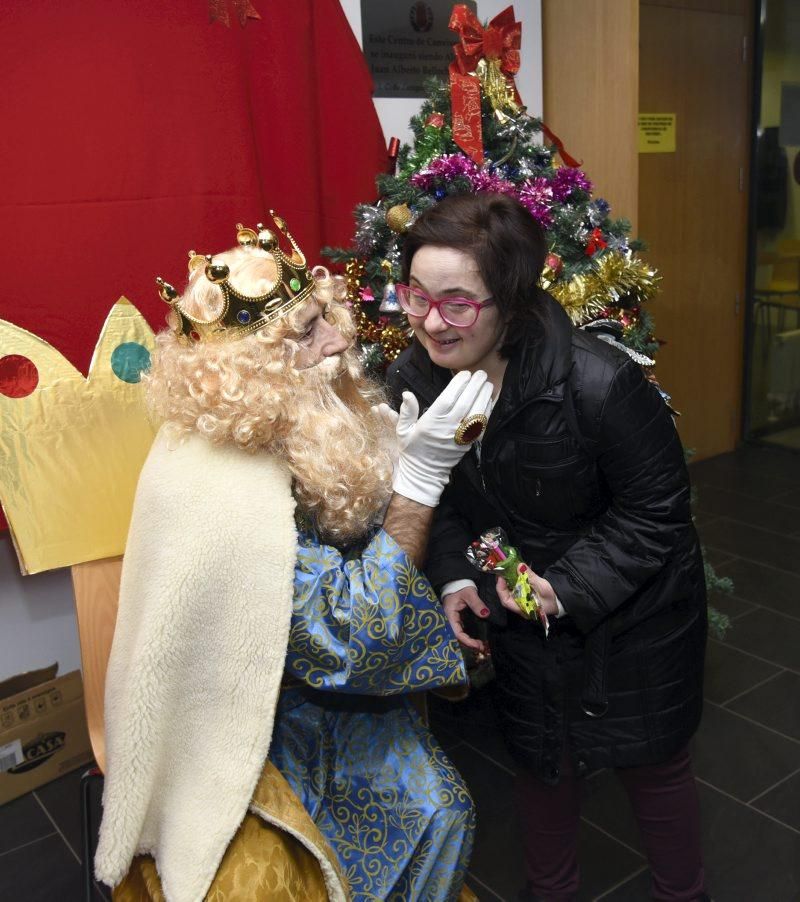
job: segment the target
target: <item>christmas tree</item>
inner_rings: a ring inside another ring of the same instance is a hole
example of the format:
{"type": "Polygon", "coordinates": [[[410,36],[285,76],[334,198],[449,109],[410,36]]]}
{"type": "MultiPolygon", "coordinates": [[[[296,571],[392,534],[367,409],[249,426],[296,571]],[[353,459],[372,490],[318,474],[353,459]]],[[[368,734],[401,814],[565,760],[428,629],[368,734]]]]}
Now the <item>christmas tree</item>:
{"type": "MultiPolygon", "coordinates": [[[[657,291],[659,276],[638,254],[643,245],[631,236],[630,221],[611,217],[611,204],[594,195],[591,180],[542,121],[527,114],[512,80],[519,68],[520,27],[510,8],[483,27],[465,6],[454,6],[450,26],[459,36],[448,82],[431,79],[419,113],[410,120],[414,144],[401,146],[392,173],[377,176],[378,201],[358,205],[355,210],[356,229],[351,249],[327,248],[322,251],[334,262],[343,264],[364,363],[367,369],[380,374],[410,342],[411,334],[395,293],[404,235],[417,216],[449,194],[484,192],[506,193],[520,201],[543,228],[549,248],[540,285],[561,303],[575,325],[595,332],[598,337],[624,348],[645,370],[652,382],[657,344],[647,303],[657,291]]],[[[716,633],[725,632],[727,618],[713,610],[711,617],[716,633]]],[[[730,590],[707,566],[708,588],[730,590]]]]}
{"type": "Polygon", "coordinates": [[[646,303],[656,291],[658,274],[635,254],[642,245],[630,237],[630,221],[612,216],[609,202],[592,196],[592,182],[539,119],[529,116],[519,100],[512,78],[519,67],[519,27],[508,10],[483,29],[465,7],[456,6],[450,25],[460,36],[449,84],[435,79],[428,82],[426,100],[411,121],[414,142],[400,149],[394,174],[378,176],[379,201],[355,208],[356,230],[352,249],[324,249],[332,260],[345,264],[349,293],[359,331],[364,360],[369,369],[380,371],[410,342],[410,334],[394,294],[404,233],[421,212],[449,194],[487,191],[508,194],[519,200],[545,229],[549,250],[541,284],[564,306],[576,326],[593,325],[607,340],[619,340],[640,363],[651,367],[657,345],[646,303]],[[499,56],[487,58],[484,54],[499,46],[499,56]]]}

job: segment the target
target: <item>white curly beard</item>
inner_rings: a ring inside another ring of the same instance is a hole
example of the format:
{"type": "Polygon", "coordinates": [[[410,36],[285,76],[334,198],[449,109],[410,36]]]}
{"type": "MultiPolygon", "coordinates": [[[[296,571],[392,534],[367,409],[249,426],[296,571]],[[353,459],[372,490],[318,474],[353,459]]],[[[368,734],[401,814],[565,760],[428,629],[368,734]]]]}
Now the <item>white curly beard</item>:
{"type": "Polygon", "coordinates": [[[365,375],[354,351],[350,350],[340,355],[329,357],[316,366],[300,371],[295,400],[287,415],[290,427],[281,447],[295,478],[295,492],[301,509],[310,516],[324,535],[334,539],[350,541],[363,536],[381,515],[390,496],[393,465],[392,455],[396,441],[394,431],[385,420],[373,412],[372,407],[380,399],[378,391],[365,375]]]}

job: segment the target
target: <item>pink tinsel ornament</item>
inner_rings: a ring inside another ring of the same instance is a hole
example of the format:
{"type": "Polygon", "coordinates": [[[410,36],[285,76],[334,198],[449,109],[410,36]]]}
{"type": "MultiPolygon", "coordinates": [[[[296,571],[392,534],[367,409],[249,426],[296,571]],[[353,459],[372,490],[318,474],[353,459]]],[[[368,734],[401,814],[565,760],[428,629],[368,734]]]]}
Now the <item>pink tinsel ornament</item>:
{"type": "Polygon", "coordinates": [[[413,185],[424,190],[429,190],[439,180],[450,181],[460,176],[472,177],[479,171],[478,166],[470,159],[462,154],[446,154],[431,160],[425,168],[419,172],[412,175],[410,180],[413,185]]]}
{"type": "Polygon", "coordinates": [[[546,229],[552,225],[553,219],[551,208],[554,198],[554,192],[551,182],[543,177],[536,177],[525,181],[519,190],[518,199],[529,211],[534,218],[546,229]]]}
{"type": "Polygon", "coordinates": [[[516,194],[516,188],[511,182],[504,179],[497,175],[484,170],[480,170],[470,177],[473,188],[477,192],[492,192],[515,196],[516,194]]]}
{"type": "Polygon", "coordinates": [[[554,199],[559,203],[563,203],[576,189],[591,193],[592,188],[592,184],[583,171],[577,168],[561,167],[556,172],[552,182],[552,187],[554,199]]]}

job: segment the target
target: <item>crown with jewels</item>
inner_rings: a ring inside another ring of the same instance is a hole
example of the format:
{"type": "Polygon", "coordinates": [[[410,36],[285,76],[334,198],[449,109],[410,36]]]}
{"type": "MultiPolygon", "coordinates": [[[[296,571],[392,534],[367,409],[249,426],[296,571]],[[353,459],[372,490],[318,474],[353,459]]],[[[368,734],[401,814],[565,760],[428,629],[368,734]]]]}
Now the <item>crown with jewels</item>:
{"type": "Polygon", "coordinates": [[[266,292],[258,296],[245,295],[230,284],[230,269],[225,263],[215,263],[212,255],[203,255],[190,250],[188,267],[190,275],[200,269],[208,280],[220,288],[224,299],[223,311],[213,320],[201,320],[187,313],[181,306],[181,298],[175,288],[160,277],[156,279],[160,297],[172,307],[167,319],[175,333],[191,341],[220,340],[235,340],[257,331],[288,312],[311,295],[315,285],[314,277],[307,267],[305,256],[288,230],[285,221],[271,209],[269,214],[277,228],[291,244],[292,250],[288,255],[281,249],[277,234],[259,222],[255,230],[237,223],[237,244],[243,247],[258,247],[271,255],[278,269],[274,281],[266,292]]]}

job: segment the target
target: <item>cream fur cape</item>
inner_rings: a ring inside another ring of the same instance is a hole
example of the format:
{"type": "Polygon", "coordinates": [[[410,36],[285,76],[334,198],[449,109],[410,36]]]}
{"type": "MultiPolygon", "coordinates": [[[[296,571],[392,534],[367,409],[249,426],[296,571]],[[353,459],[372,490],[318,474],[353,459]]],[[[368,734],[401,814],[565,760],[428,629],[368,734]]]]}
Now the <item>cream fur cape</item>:
{"type": "Polygon", "coordinates": [[[137,490],[122,574],[119,611],[106,681],[106,716],[107,770],[103,801],[103,817],[95,865],[97,878],[114,886],[124,877],[135,854],[148,853],[154,857],[166,897],[171,902],[193,902],[204,898],[227,846],[246,813],[269,748],[289,633],[297,543],[290,473],[283,463],[265,454],[252,455],[232,446],[214,446],[198,435],[171,444],[163,427],[144,466],[137,490]]]}

